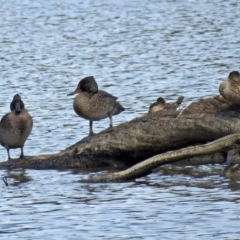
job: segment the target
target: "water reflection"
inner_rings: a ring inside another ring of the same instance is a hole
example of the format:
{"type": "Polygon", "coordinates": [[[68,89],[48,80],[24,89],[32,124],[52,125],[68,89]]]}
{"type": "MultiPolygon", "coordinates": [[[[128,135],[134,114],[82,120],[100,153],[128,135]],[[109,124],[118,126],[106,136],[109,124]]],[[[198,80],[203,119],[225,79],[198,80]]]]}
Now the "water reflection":
{"type": "Polygon", "coordinates": [[[230,180],[228,184],[228,188],[232,191],[239,191],[240,189],[240,182],[235,180],[230,180]]]}
{"type": "Polygon", "coordinates": [[[2,175],[2,179],[6,186],[17,186],[21,184],[26,183],[30,181],[31,181],[31,177],[29,177],[24,169],[20,169],[22,170],[8,170],[2,175]]]}

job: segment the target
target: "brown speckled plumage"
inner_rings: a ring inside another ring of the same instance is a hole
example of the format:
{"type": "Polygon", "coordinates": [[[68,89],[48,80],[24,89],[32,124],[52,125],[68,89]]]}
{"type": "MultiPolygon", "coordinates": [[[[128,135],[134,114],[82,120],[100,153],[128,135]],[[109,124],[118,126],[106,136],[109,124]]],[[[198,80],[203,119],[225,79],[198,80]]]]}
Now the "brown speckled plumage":
{"type": "Polygon", "coordinates": [[[93,135],[92,126],[92,121],[95,121],[109,117],[110,121],[110,127],[112,127],[112,116],[118,114],[124,110],[120,103],[116,101],[117,98],[108,93],[104,91],[98,90],[98,87],[94,77],[90,76],[85,78],[80,81],[78,85],[76,90],[72,93],[67,95],[72,95],[78,93],[78,94],[75,98],[73,103],[73,107],[76,113],[81,117],[90,121],[90,131],[89,135],[93,135]]]}
{"type": "Polygon", "coordinates": [[[164,109],[169,108],[167,109],[171,108],[176,109],[182,102],[184,98],[183,96],[179,96],[175,103],[166,103],[165,99],[161,97],[158,98],[156,102],[150,105],[149,109],[148,114],[158,112],[164,109]]]}
{"type": "Polygon", "coordinates": [[[166,105],[165,99],[161,97],[159,97],[156,102],[155,102],[150,105],[148,113],[156,112],[162,110],[166,105]]]}
{"type": "Polygon", "coordinates": [[[240,105],[240,76],[238,71],[231,71],[226,81],[222,82],[219,87],[219,91],[223,98],[224,98],[230,102],[240,105]]]}
{"type": "Polygon", "coordinates": [[[8,159],[10,159],[9,149],[20,148],[21,148],[21,153],[20,158],[24,158],[23,150],[24,144],[32,130],[33,122],[32,118],[28,112],[28,111],[24,109],[24,105],[22,101],[20,96],[18,94],[16,95],[15,95],[12,102],[11,103],[11,112],[3,116],[0,123],[0,144],[6,148],[8,153],[8,159]],[[15,103],[16,105],[18,107],[15,107],[15,103]]]}

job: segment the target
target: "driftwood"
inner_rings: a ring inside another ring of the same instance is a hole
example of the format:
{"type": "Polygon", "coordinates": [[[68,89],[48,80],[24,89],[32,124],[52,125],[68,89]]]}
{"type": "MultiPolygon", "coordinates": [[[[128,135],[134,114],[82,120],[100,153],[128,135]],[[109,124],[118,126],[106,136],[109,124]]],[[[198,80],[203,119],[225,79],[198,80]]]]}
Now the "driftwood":
{"type": "Polygon", "coordinates": [[[240,133],[232,134],[228,136],[219,139],[210,143],[203,145],[199,145],[191,147],[184,148],[179,150],[167,152],[150,158],[129,168],[126,170],[115,173],[102,175],[102,176],[93,177],[89,180],[92,182],[109,181],[113,182],[114,181],[121,181],[128,180],[144,176],[150,173],[155,168],[161,165],[166,164],[172,163],[178,161],[187,157],[195,156],[199,156],[212,153],[214,152],[227,150],[233,146],[236,143],[240,141],[240,133]]]}
{"type": "MultiPolygon", "coordinates": [[[[240,115],[239,106],[227,102],[220,96],[215,97],[198,101],[191,104],[183,110],[176,110],[176,104],[171,105],[167,104],[165,108],[158,112],[148,114],[117,126],[112,130],[106,130],[101,132],[95,136],[87,143],[79,142],[56,154],[49,155],[35,156],[25,160],[13,160],[10,162],[0,162],[0,168],[21,168],[44,169],[57,169],[80,168],[85,169],[96,168],[123,167],[125,168],[141,162],[146,159],[162,153],[165,153],[155,158],[169,159],[165,161],[168,162],[172,155],[177,156],[173,161],[180,159],[189,158],[203,153],[200,150],[203,146],[197,144],[205,144],[231,134],[240,132],[240,115]],[[189,151],[189,146],[192,152],[184,155],[183,151],[189,151]],[[176,152],[167,152],[177,150],[176,152]]],[[[225,150],[225,146],[219,145],[214,151],[210,150],[211,153],[218,151],[222,157],[225,150]]],[[[143,173],[136,174],[136,176],[142,176],[151,171],[143,169],[143,173]]],[[[153,168],[162,164],[161,160],[158,164],[154,164],[153,168]]],[[[209,154],[205,150],[203,154],[209,154]]],[[[219,161],[223,162],[224,157],[219,161]]]]}

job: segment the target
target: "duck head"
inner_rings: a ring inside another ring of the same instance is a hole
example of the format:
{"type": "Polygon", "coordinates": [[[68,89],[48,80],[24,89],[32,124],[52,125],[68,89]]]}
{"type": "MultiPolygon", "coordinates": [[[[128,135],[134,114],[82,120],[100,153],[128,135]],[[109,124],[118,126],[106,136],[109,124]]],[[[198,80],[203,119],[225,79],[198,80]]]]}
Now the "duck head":
{"type": "Polygon", "coordinates": [[[74,92],[68,94],[67,96],[73,95],[81,92],[87,92],[92,94],[96,94],[98,91],[98,87],[97,82],[96,82],[94,77],[92,76],[88,76],[90,77],[86,77],[80,80],[76,89],[74,92]]]}
{"type": "Polygon", "coordinates": [[[16,94],[13,98],[12,103],[11,101],[10,107],[11,111],[15,111],[16,114],[20,114],[21,110],[24,109],[24,104],[19,94],[16,94]]]}
{"type": "Polygon", "coordinates": [[[230,73],[228,77],[230,79],[235,81],[239,81],[238,80],[240,76],[239,72],[237,71],[234,71],[230,72],[230,73]]]}
{"type": "Polygon", "coordinates": [[[166,102],[164,98],[163,97],[159,97],[157,100],[157,104],[162,105],[166,105],[166,102]]]}

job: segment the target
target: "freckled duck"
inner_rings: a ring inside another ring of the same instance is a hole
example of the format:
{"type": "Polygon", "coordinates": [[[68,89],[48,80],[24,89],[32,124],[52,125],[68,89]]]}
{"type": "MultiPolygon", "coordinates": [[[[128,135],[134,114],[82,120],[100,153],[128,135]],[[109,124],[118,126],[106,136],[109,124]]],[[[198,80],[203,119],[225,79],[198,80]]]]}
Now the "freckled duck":
{"type": "Polygon", "coordinates": [[[161,110],[166,106],[166,102],[164,98],[160,97],[159,97],[156,102],[152,103],[149,108],[149,112],[148,113],[156,112],[161,110]]]}
{"type": "Polygon", "coordinates": [[[229,101],[230,102],[240,105],[240,75],[238,71],[231,71],[226,81],[222,82],[219,87],[219,91],[223,98],[229,101]]]}
{"type": "Polygon", "coordinates": [[[165,109],[170,109],[168,108],[174,109],[176,110],[182,102],[184,98],[183,96],[179,96],[177,100],[175,101],[177,102],[171,103],[166,103],[165,99],[161,97],[158,98],[156,102],[152,103],[149,108],[148,114],[150,113],[162,111],[160,110],[165,109]]]}
{"type": "Polygon", "coordinates": [[[98,86],[93,76],[89,76],[82,79],[78,84],[76,90],[68,95],[68,96],[76,94],[78,95],[74,98],[73,105],[74,110],[78,116],[90,121],[90,126],[89,137],[94,135],[92,127],[92,122],[100,120],[108,117],[110,121],[110,128],[114,127],[112,121],[112,116],[120,113],[125,110],[121,105],[121,104],[116,101],[117,98],[110,94],[104,91],[98,90],[98,86]]]}
{"type": "Polygon", "coordinates": [[[8,155],[8,160],[11,160],[9,151],[10,149],[21,148],[21,153],[20,158],[24,159],[24,155],[23,150],[24,144],[31,132],[33,126],[33,122],[32,118],[26,109],[24,109],[24,104],[19,94],[16,94],[13,98],[12,103],[11,101],[10,108],[11,112],[8,113],[3,116],[0,122],[0,144],[4,147],[6,148],[8,155]]]}

